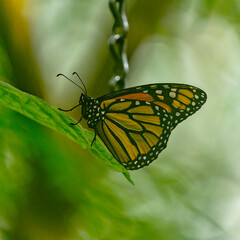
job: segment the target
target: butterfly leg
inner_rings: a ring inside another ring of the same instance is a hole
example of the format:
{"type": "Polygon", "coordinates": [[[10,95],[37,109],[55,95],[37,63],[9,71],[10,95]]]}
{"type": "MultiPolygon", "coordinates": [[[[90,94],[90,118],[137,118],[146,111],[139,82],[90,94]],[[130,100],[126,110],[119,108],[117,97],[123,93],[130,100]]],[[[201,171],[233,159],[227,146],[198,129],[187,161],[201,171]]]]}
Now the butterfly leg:
{"type": "Polygon", "coordinates": [[[82,116],[78,121],[78,122],[74,123],[72,123],[68,124],[73,126],[78,124],[79,123],[80,123],[81,119],[82,121],[82,116]]]}
{"type": "Polygon", "coordinates": [[[91,148],[93,144],[96,139],[97,132],[95,130],[95,134],[91,144],[91,148]]]}
{"type": "Polygon", "coordinates": [[[58,109],[65,112],[71,111],[81,105],[79,104],[70,109],[66,110],[59,108],[58,109]]]}

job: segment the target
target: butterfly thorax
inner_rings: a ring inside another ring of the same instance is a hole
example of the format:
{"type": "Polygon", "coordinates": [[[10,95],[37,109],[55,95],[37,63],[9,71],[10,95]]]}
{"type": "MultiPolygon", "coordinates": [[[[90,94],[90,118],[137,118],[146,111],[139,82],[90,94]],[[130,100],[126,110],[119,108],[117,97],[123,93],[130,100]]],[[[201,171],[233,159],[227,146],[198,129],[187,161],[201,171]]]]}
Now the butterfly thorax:
{"type": "Polygon", "coordinates": [[[104,116],[105,112],[101,110],[100,106],[99,101],[84,94],[82,94],[80,98],[79,102],[82,106],[82,117],[87,120],[88,127],[91,128],[95,129],[97,124],[104,116]]]}

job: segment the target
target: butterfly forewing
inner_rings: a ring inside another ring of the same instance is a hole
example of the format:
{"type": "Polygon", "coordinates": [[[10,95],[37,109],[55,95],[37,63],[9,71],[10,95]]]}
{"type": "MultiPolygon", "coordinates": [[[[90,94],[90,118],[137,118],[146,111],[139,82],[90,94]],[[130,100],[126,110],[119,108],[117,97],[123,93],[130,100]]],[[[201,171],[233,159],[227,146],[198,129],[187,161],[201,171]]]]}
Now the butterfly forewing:
{"type": "Polygon", "coordinates": [[[176,125],[184,120],[201,108],[201,107],[206,101],[206,93],[200,89],[192,86],[179,84],[165,84],[159,88],[155,91],[160,101],[155,103],[165,108],[169,113],[172,117],[172,128],[176,127],[176,125]]]}
{"type": "Polygon", "coordinates": [[[176,127],[176,125],[187,118],[201,108],[206,101],[207,97],[206,93],[202,90],[196,87],[184,84],[171,83],[173,84],[157,84],[145,85],[137,87],[125,89],[120,91],[108,94],[99,98],[99,100],[107,103],[108,104],[113,102],[117,99],[124,100],[139,100],[149,102],[154,104],[163,108],[168,112],[172,119],[172,129],[176,127]]]}

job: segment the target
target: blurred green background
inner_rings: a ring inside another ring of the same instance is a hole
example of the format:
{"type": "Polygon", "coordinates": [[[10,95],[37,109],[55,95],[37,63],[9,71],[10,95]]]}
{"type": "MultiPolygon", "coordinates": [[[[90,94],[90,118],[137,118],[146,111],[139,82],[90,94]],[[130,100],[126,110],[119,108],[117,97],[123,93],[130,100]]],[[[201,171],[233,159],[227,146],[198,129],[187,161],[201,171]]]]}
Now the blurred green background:
{"type": "MultiPolygon", "coordinates": [[[[190,84],[201,88],[207,92],[208,100],[201,110],[178,126],[173,132],[166,150],[150,166],[130,173],[136,185],[131,185],[121,174],[106,167],[89,152],[63,136],[30,120],[0,105],[0,240],[68,240],[117,239],[189,240],[201,239],[220,240],[238,240],[240,233],[240,152],[239,148],[240,140],[240,4],[239,0],[159,0],[128,0],[128,15],[130,26],[128,45],[128,54],[130,62],[130,72],[126,81],[127,87],[151,83],[174,82],[190,84]]],[[[108,82],[112,75],[113,62],[108,49],[107,41],[111,33],[113,19],[108,8],[108,0],[50,0],[0,0],[0,80],[7,82],[24,91],[42,98],[47,102],[57,107],[69,108],[77,104],[80,94],[79,89],[63,78],[55,78],[59,71],[69,76],[72,72],[77,71],[85,82],[90,96],[97,97],[108,92],[108,82]]],[[[77,121],[80,116],[80,109],[70,113],[77,121]]]]}

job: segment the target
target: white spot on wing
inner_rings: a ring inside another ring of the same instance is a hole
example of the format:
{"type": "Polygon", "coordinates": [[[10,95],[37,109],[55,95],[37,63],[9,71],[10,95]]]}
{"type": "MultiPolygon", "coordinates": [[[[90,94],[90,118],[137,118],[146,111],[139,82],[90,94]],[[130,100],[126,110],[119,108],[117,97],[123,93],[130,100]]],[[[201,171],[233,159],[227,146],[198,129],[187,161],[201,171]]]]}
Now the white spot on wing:
{"type": "Polygon", "coordinates": [[[175,98],[176,97],[176,93],[174,92],[170,92],[169,95],[171,98],[175,98]]]}

